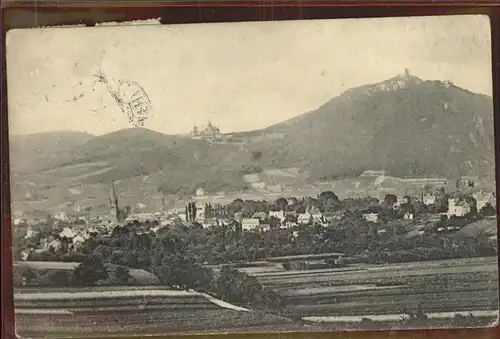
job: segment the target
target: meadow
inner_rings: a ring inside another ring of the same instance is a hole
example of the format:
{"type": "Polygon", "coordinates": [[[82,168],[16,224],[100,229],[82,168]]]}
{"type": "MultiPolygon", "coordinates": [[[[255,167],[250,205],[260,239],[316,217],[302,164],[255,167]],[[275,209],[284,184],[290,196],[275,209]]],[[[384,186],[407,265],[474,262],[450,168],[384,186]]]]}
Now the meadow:
{"type": "Polygon", "coordinates": [[[201,293],[184,291],[175,291],[149,287],[133,288],[97,288],[73,290],[67,289],[18,289],[15,295],[16,317],[16,328],[20,335],[30,337],[85,335],[109,335],[138,333],[144,334],[186,332],[192,331],[207,332],[245,328],[250,329],[265,326],[288,326],[293,324],[291,319],[261,312],[246,310],[220,301],[201,293]]]}
{"type": "Polygon", "coordinates": [[[423,326],[460,326],[488,326],[498,312],[498,258],[492,257],[381,265],[354,265],[350,267],[304,271],[268,271],[249,268],[245,271],[256,277],[266,288],[275,290],[283,297],[287,306],[287,312],[281,316],[236,308],[232,309],[226,304],[201,293],[182,291],[166,291],[160,286],[64,288],[20,288],[15,290],[16,312],[16,325],[20,334],[35,337],[46,335],[63,336],[70,334],[124,334],[139,331],[149,333],[193,333],[226,331],[231,332],[273,330],[304,330],[397,327],[414,326],[402,323],[403,316],[421,311],[429,316],[423,326]],[[468,313],[474,314],[474,318],[467,318],[468,313]],[[457,313],[465,316],[457,320],[457,313]]]}
{"type": "Polygon", "coordinates": [[[289,316],[296,318],[315,316],[362,316],[392,314],[407,314],[420,309],[425,313],[448,312],[460,312],[498,310],[498,268],[497,257],[485,258],[464,259],[385,265],[360,265],[347,268],[306,271],[256,272],[252,274],[266,287],[276,290],[287,301],[289,316]]]}

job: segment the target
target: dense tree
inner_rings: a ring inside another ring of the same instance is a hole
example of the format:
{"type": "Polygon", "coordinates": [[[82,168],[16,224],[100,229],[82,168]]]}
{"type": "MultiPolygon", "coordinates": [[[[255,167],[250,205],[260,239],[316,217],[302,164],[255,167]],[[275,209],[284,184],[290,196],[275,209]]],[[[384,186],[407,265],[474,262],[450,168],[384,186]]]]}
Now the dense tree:
{"type": "Polygon", "coordinates": [[[329,199],[333,199],[336,203],[339,203],[340,201],[338,197],[334,192],[330,191],[322,191],[318,196],[318,200],[323,200],[325,201],[329,199]]]}
{"type": "Polygon", "coordinates": [[[279,227],[280,223],[280,220],[277,218],[273,216],[274,217],[272,217],[268,219],[268,223],[270,227],[271,228],[275,228],[279,227]]]}
{"type": "Polygon", "coordinates": [[[388,194],[385,196],[384,203],[387,207],[392,208],[397,202],[397,196],[392,194],[388,194]]]}
{"type": "Polygon", "coordinates": [[[286,211],[288,207],[288,200],[286,198],[280,197],[282,198],[278,198],[275,202],[275,205],[277,210],[281,210],[286,211]]]}
{"type": "Polygon", "coordinates": [[[481,215],[486,216],[492,216],[496,215],[496,212],[494,207],[489,203],[488,203],[483,207],[481,208],[480,213],[481,215]]]}
{"type": "Polygon", "coordinates": [[[219,276],[212,284],[211,288],[220,299],[240,305],[250,307],[257,309],[261,309],[265,308],[279,312],[283,309],[284,304],[282,299],[276,292],[264,290],[262,286],[255,277],[250,276],[228,266],[224,266],[221,270],[219,276]]]}
{"type": "Polygon", "coordinates": [[[262,152],[260,151],[255,151],[253,152],[252,153],[252,160],[256,161],[260,160],[260,159],[262,156],[262,152]]]}
{"type": "Polygon", "coordinates": [[[191,214],[192,220],[190,221],[194,222],[196,220],[197,216],[197,209],[196,204],[194,201],[191,206],[192,211],[191,214]]]}
{"type": "Polygon", "coordinates": [[[463,198],[464,200],[464,201],[468,203],[471,208],[471,213],[476,214],[478,213],[477,206],[477,202],[475,198],[469,195],[467,195],[463,198]]]}
{"type": "Polygon", "coordinates": [[[93,286],[101,280],[108,278],[108,273],[105,267],[102,257],[95,255],[91,255],[83,260],[73,273],[73,277],[75,284],[85,286],[93,286]]]}
{"type": "Polygon", "coordinates": [[[332,216],[335,212],[339,210],[340,206],[340,203],[334,199],[333,198],[329,198],[322,202],[323,203],[323,207],[322,209],[325,216],[332,216]]]}

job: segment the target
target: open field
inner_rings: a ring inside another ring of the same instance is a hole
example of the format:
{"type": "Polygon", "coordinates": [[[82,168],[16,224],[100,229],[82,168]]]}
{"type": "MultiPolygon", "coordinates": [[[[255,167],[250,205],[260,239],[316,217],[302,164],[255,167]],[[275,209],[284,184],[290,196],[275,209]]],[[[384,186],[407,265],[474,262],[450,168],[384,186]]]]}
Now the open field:
{"type": "Polygon", "coordinates": [[[288,326],[293,324],[291,319],[249,310],[226,303],[201,293],[184,291],[175,291],[160,289],[127,289],[98,288],[93,291],[85,290],[70,292],[65,289],[55,289],[40,291],[29,289],[17,290],[15,295],[16,315],[16,329],[21,336],[58,336],[93,334],[122,334],[138,332],[145,334],[196,331],[202,332],[226,329],[251,328],[265,326],[288,326]]]}
{"type": "Polygon", "coordinates": [[[63,315],[53,315],[43,316],[39,314],[27,315],[17,315],[16,324],[18,333],[25,336],[34,334],[38,337],[47,336],[54,336],[68,334],[72,335],[121,334],[141,333],[141,335],[159,333],[169,333],[190,331],[205,332],[209,331],[259,327],[269,325],[277,326],[290,325],[291,321],[273,316],[256,312],[241,314],[241,312],[230,310],[174,310],[142,310],[136,309],[128,311],[98,312],[63,315]]]}
{"type": "Polygon", "coordinates": [[[346,268],[305,271],[257,272],[252,273],[263,285],[279,292],[285,299],[288,306],[290,316],[300,318],[315,316],[355,316],[397,314],[415,311],[418,306],[426,313],[498,310],[498,266],[496,257],[467,259],[384,265],[355,265],[346,268]]]}
{"type": "Polygon", "coordinates": [[[476,325],[487,326],[494,319],[498,309],[498,267],[496,258],[476,258],[386,265],[354,265],[350,267],[304,271],[256,271],[252,274],[265,286],[279,292],[284,298],[288,307],[288,318],[238,308],[201,293],[182,291],[166,291],[159,286],[124,287],[62,288],[17,288],[15,297],[18,333],[35,337],[42,335],[61,336],[91,334],[123,334],[139,331],[143,334],[211,332],[229,331],[227,332],[274,330],[358,329],[363,318],[371,318],[376,322],[362,326],[386,327],[401,326],[399,322],[404,315],[415,311],[419,306],[428,316],[432,326],[448,327],[457,326],[453,318],[456,313],[467,314],[471,312],[476,318],[476,325]],[[292,319],[305,321],[298,323],[292,319]]]}
{"type": "Polygon", "coordinates": [[[496,217],[490,217],[475,222],[467,225],[463,227],[456,233],[455,237],[474,237],[480,234],[497,235],[497,221],[496,217]]]}

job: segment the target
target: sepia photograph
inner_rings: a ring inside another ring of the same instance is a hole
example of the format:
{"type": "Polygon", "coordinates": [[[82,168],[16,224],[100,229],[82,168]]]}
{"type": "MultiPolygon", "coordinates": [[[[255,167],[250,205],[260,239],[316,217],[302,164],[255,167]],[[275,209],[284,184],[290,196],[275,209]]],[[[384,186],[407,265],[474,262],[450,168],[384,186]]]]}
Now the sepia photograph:
{"type": "Polygon", "coordinates": [[[497,215],[490,19],[479,15],[440,16],[162,25],[158,23],[19,29],[9,31],[6,38],[13,271],[16,333],[25,338],[81,336],[313,331],[349,331],[433,328],[495,327],[499,320],[497,215]]]}

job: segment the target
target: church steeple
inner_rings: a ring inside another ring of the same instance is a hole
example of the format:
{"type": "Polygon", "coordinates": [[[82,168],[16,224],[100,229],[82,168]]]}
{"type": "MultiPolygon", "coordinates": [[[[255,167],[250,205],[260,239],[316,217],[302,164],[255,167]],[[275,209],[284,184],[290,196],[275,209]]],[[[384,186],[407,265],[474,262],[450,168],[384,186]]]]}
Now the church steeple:
{"type": "Polygon", "coordinates": [[[118,204],[118,199],[116,195],[114,183],[113,181],[111,185],[110,198],[110,213],[112,217],[116,218],[117,223],[118,222],[120,218],[119,212],[120,214],[120,212],[118,204]]]}

